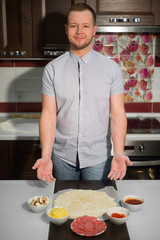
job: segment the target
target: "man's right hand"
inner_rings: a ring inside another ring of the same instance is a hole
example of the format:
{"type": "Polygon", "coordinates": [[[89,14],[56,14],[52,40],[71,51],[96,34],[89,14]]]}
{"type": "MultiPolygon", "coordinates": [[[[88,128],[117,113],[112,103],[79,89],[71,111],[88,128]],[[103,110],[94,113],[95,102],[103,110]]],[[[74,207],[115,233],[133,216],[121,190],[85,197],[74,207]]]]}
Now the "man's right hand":
{"type": "Polygon", "coordinates": [[[32,168],[33,170],[37,169],[37,178],[44,181],[48,182],[52,182],[51,183],[56,180],[53,176],[52,173],[53,166],[52,161],[51,159],[45,158],[40,158],[42,159],[38,159],[32,168]]]}

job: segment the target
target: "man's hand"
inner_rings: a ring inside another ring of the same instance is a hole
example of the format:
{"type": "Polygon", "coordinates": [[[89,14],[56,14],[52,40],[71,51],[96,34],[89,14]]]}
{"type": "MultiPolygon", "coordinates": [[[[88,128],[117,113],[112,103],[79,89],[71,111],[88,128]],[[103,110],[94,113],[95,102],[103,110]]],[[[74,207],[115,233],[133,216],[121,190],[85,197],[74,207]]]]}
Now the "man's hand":
{"type": "Polygon", "coordinates": [[[117,154],[113,157],[111,165],[111,170],[108,176],[111,180],[117,180],[119,178],[120,180],[123,179],[126,173],[127,167],[127,165],[132,165],[132,163],[128,157],[122,154],[117,154]]]}
{"type": "Polygon", "coordinates": [[[51,159],[43,158],[39,159],[38,159],[32,168],[33,170],[36,169],[37,169],[37,178],[44,181],[48,182],[52,182],[51,183],[56,180],[53,176],[52,173],[53,166],[52,161],[51,159]]]}

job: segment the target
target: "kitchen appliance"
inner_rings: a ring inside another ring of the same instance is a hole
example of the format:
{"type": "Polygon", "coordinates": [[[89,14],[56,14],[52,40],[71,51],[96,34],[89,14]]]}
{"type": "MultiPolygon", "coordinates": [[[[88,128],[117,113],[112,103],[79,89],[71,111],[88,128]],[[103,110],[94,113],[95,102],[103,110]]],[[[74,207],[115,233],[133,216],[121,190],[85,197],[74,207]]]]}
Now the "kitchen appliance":
{"type": "Polygon", "coordinates": [[[130,159],[133,163],[133,166],[128,166],[127,175],[126,173],[125,179],[160,179],[160,117],[145,117],[139,116],[141,117],[136,117],[128,118],[128,122],[127,135],[124,152],[130,159]]]}
{"type": "Polygon", "coordinates": [[[160,26],[134,26],[136,25],[132,26],[116,26],[118,25],[112,26],[98,25],[97,28],[97,33],[160,33],[160,26]]]}

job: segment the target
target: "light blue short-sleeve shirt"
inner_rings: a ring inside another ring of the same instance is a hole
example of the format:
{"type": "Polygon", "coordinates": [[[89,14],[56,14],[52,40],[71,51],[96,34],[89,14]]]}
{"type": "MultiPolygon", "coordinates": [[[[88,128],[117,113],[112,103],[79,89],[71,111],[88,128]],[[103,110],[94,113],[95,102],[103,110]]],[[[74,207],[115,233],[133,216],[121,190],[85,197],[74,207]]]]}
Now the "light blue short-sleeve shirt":
{"type": "Polygon", "coordinates": [[[71,52],[67,52],[54,60],[47,64],[44,70],[42,82],[42,93],[56,98],[57,108],[57,115],[56,136],[53,148],[54,153],[63,160],[71,165],[76,166],[76,157],[78,152],[80,168],[96,165],[106,160],[110,155],[111,146],[110,139],[109,117],[110,115],[110,95],[123,93],[124,89],[122,75],[120,68],[114,61],[93,50],[90,51],[90,52],[81,58],[78,57],[71,52]]]}

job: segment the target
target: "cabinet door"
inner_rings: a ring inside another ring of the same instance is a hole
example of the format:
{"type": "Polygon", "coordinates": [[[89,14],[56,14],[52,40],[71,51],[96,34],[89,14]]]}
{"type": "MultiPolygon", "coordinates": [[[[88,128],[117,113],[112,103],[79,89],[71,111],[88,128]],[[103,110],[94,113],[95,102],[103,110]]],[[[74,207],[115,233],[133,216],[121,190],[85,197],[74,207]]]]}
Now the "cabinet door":
{"type": "Polygon", "coordinates": [[[8,156],[8,148],[7,141],[0,141],[0,180],[8,180],[9,178],[9,171],[8,156]]]}
{"type": "Polygon", "coordinates": [[[19,179],[28,180],[37,179],[36,170],[32,170],[32,167],[37,159],[39,159],[41,156],[40,142],[38,141],[9,141],[9,153],[10,165],[11,179],[19,179]]]}
{"type": "Polygon", "coordinates": [[[86,1],[95,11],[97,15],[97,24],[100,25],[135,25],[160,25],[160,1],[158,0],[136,0],[132,1],[128,0],[86,0],[86,1]]]}
{"type": "Polygon", "coordinates": [[[10,58],[23,57],[32,57],[32,27],[31,6],[31,0],[0,0],[0,53],[0,57],[3,58],[10,58]]]}
{"type": "Polygon", "coordinates": [[[34,57],[38,57],[51,56],[50,54],[56,54],[56,50],[65,50],[67,45],[68,45],[68,41],[67,37],[65,33],[65,15],[67,11],[71,6],[71,0],[38,0],[34,0],[33,3],[33,49],[34,47],[33,53],[34,57]]]}

